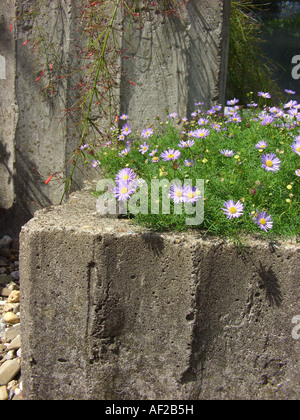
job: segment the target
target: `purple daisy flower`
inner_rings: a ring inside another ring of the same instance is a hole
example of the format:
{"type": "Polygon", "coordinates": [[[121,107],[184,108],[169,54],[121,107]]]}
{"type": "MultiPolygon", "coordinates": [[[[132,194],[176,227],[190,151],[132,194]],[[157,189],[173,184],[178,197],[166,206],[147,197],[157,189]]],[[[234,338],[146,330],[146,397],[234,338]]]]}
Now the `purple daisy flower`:
{"type": "Polygon", "coordinates": [[[179,182],[178,184],[174,184],[170,187],[170,191],[168,195],[169,198],[173,199],[174,203],[181,203],[186,201],[185,192],[184,186],[181,186],[179,182]]]}
{"type": "Polygon", "coordinates": [[[146,129],[141,132],[141,136],[145,138],[149,138],[152,134],[153,136],[153,129],[149,128],[147,129],[146,129]]]}
{"type": "Polygon", "coordinates": [[[181,140],[179,144],[177,145],[182,148],[187,148],[191,147],[196,143],[192,140],[186,140],[188,141],[181,140]]]}
{"type": "Polygon", "coordinates": [[[147,152],[149,148],[149,145],[145,144],[147,143],[145,141],[144,144],[140,145],[139,153],[140,152],[143,154],[147,152]]]}
{"type": "Polygon", "coordinates": [[[118,137],[118,140],[121,141],[125,141],[125,135],[124,134],[120,134],[118,137]]]}
{"type": "Polygon", "coordinates": [[[255,148],[260,149],[265,149],[268,145],[269,144],[265,141],[259,141],[255,146],[255,148]]]}
{"type": "Polygon", "coordinates": [[[222,212],[223,211],[226,216],[227,214],[228,219],[237,218],[243,215],[243,205],[239,200],[236,204],[234,200],[229,200],[223,204],[224,208],[222,208],[222,212]]]}
{"type": "Polygon", "coordinates": [[[239,114],[235,112],[228,120],[229,122],[238,123],[242,121],[242,119],[239,114]]]}
{"type": "Polygon", "coordinates": [[[269,125],[274,121],[274,117],[270,115],[265,115],[263,118],[262,123],[261,121],[261,125],[266,126],[264,125],[269,125]]]}
{"type": "Polygon", "coordinates": [[[131,183],[126,181],[120,181],[117,187],[114,188],[114,193],[116,198],[118,198],[118,201],[127,201],[130,197],[130,196],[136,192],[135,183],[131,183]]]}
{"type": "Polygon", "coordinates": [[[232,150],[228,150],[224,149],[220,151],[220,153],[227,157],[233,157],[234,155],[234,151],[232,150]]]}
{"type": "Polygon", "coordinates": [[[117,154],[121,157],[123,157],[128,155],[130,151],[130,147],[127,147],[120,152],[117,154]]]}
{"type": "Polygon", "coordinates": [[[293,100],[292,100],[288,102],[284,105],[284,109],[290,108],[290,109],[297,105],[298,103],[297,101],[293,100]]]}
{"type": "Polygon", "coordinates": [[[281,161],[278,159],[274,153],[269,153],[271,154],[266,153],[261,157],[262,163],[261,167],[268,171],[274,172],[279,170],[281,161]]]}
{"type": "Polygon", "coordinates": [[[212,108],[206,111],[206,114],[210,116],[214,115],[216,112],[215,108],[213,106],[212,108]]]}
{"type": "Polygon", "coordinates": [[[190,159],[186,159],[184,162],[184,165],[188,167],[194,166],[194,161],[190,159]]]}
{"type": "Polygon", "coordinates": [[[157,153],[157,149],[154,149],[153,151],[149,153],[149,156],[152,157],[157,153]]]}
{"type": "Polygon", "coordinates": [[[180,151],[173,149],[168,148],[170,149],[168,150],[164,150],[166,151],[162,152],[160,156],[162,157],[164,161],[173,161],[177,160],[180,156],[181,155],[180,151]]]}
{"type": "Polygon", "coordinates": [[[232,104],[232,106],[237,104],[239,101],[239,100],[235,98],[231,100],[229,100],[227,101],[227,105],[231,106],[232,104]]]}
{"type": "Polygon", "coordinates": [[[130,134],[132,131],[129,125],[129,124],[126,123],[122,128],[122,134],[126,136],[130,134]]]}
{"type": "Polygon", "coordinates": [[[273,221],[271,220],[271,216],[269,215],[264,211],[261,212],[257,214],[253,219],[254,223],[258,224],[259,227],[266,232],[273,227],[273,221]]]}
{"type": "Polygon", "coordinates": [[[95,168],[99,166],[99,161],[95,160],[93,160],[92,165],[94,168],[95,168]]]}
{"type": "Polygon", "coordinates": [[[155,156],[153,156],[152,161],[154,163],[155,163],[159,162],[159,157],[155,156]]]}
{"type": "Polygon", "coordinates": [[[295,172],[298,177],[300,177],[300,169],[297,169],[295,172]]]}
{"type": "Polygon", "coordinates": [[[185,202],[189,202],[194,204],[197,201],[201,198],[200,193],[200,192],[196,187],[190,186],[186,186],[184,190],[185,200],[185,202]]]}
{"type": "Polygon", "coordinates": [[[271,96],[268,92],[258,92],[258,96],[268,99],[272,97],[271,96]]]}
{"type": "Polygon", "coordinates": [[[115,178],[117,183],[122,182],[129,182],[127,183],[134,181],[136,177],[136,174],[132,169],[128,168],[124,168],[119,171],[115,178]]]}
{"type": "Polygon", "coordinates": [[[208,123],[210,121],[206,118],[200,118],[197,123],[199,124],[197,125],[204,125],[208,123]]]}
{"type": "Polygon", "coordinates": [[[215,123],[214,122],[211,126],[212,129],[218,132],[220,132],[221,128],[221,124],[215,123]]]}
{"type": "Polygon", "coordinates": [[[293,116],[291,117],[296,117],[297,119],[298,115],[298,109],[294,108],[293,108],[291,109],[290,109],[287,111],[289,115],[293,116]]]}
{"type": "Polygon", "coordinates": [[[289,94],[293,95],[297,93],[296,92],[292,90],[287,89],[283,90],[288,94],[289,94]]]}
{"type": "Polygon", "coordinates": [[[207,137],[210,133],[211,132],[207,129],[202,128],[195,130],[193,133],[193,137],[198,138],[203,138],[207,137]]]}
{"type": "Polygon", "coordinates": [[[258,106],[258,104],[253,102],[248,104],[247,103],[247,107],[252,108],[254,108],[258,106]]]}
{"type": "Polygon", "coordinates": [[[297,153],[299,156],[300,154],[300,139],[298,139],[298,137],[295,139],[296,141],[292,143],[291,147],[293,151],[297,153]]]}
{"type": "Polygon", "coordinates": [[[123,120],[127,120],[128,119],[128,115],[124,114],[120,116],[120,119],[123,120]]]}
{"type": "Polygon", "coordinates": [[[174,119],[178,117],[178,114],[174,112],[175,113],[171,113],[167,116],[169,117],[167,118],[174,119]]]}

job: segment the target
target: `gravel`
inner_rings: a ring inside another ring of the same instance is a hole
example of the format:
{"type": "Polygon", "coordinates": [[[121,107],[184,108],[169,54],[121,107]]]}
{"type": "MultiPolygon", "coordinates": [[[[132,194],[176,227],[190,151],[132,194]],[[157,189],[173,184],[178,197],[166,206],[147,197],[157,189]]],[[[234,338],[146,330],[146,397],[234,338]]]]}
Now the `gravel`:
{"type": "Polygon", "coordinates": [[[19,242],[18,238],[13,238],[7,235],[0,239],[0,400],[22,400],[21,360],[20,312],[20,287],[19,283],[20,279],[19,272],[19,242]]]}

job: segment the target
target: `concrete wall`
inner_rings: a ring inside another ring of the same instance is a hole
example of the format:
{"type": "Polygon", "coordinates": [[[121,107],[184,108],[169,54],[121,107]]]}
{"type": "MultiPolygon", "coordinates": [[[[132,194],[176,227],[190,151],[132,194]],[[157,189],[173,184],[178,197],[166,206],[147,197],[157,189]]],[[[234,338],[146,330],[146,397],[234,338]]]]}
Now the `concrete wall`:
{"type": "Polygon", "coordinates": [[[13,21],[14,17],[14,8],[12,3],[10,8],[3,0],[0,4],[0,119],[0,208],[6,209],[12,207],[14,200],[14,173],[15,151],[15,136],[18,113],[15,97],[16,51],[14,38],[9,31],[9,22],[13,21]]]}
{"type": "Polygon", "coordinates": [[[227,68],[227,61],[229,37],[230,1],[210,0],[192,0],[183,8],[180,16],[165,16],[147,11],[142,15],[145,21],[141,30],[137,31],[135,26],[130,24],[124,29],[126,36],[123,43],[123,48],[128,58],[122,62],[124,74],[130,76],[122,78],[121,89],[121,112],[129,114],[131,119],[135,120],[135,126],[139,128],[147,123],[147,117],[151,120],[157,116],[164,116],[166,107],[170,112],[177,112],[180,116],[191,118],[190,114],[195,110],[195,102],[203,101],[207,109],[213,104],[224,103],[227,68]],[[136,84],[135,88],[130,84],[130,80],[136,84]]]}
{"type": "Polygon", "coordinates": [[[109,400],[178,399],[300,399],[300,341],[299,326],[292,323],[300,314],[299,264],[300,244],[284,242],[271,243],[248,238],[248,247],[239,250],[231,241],[203,238],[197,234],[155,234],[131,225],[129,221],[100,218],[96,211],[96,201],[87,189],[73,194],[66,205],[42,210],[21,231],[21,307],[23,395],[25,399],[104,399],[109,400]]]}
{"type": "MultiPolygon", "coordinates": [[[[63,189],[63,178],[69,175],[69,168],[64,163],[78,144],[78,134],[72,127],[74,120],[64,120],[62,111],[72,105],[74,80],[62,81],[59,92],[54,97],[46,97],[40,94],[46,80],[35,81],[44,68],[44,64],[34,52],[31,40],[34,24],[44,30],[59,52],[57,59],[67,67],[78,66],[74,62],[74,38],[78,38],[77,16],[80,11],[75,1],[52,0],[47,8],[43,5],[37,19],[16,19],[16,15],[20,16],[17,6],[21,7],[19,1],[5,0],[0,3],[0,54],[6,59],[6,79],[0,78],[0,108],[1,112],[0,141],[1,152],[0,169],[1,199],[0,232],[7,233],[15,232],[32,217],[35,210],[53,203],[59,203],[63,189]],[[61,172],[62,181],[58,180],[45,185],[43,181],[56,172],[61,172]],[[11,23],[14,28],[9,32],[11,23]],[[28,45],[22,45],[29,39],[28,45]]],[[[122,68],[120,89],[115,93],[120,99],[121,111],[130,114],[138,128],[145,125],[147,117],[152,118],[158,114],[163,115],[165,107],[186,117],[194,108],[194,102],[203,100],[209,107],[211,103],[224,101],[228,45],[230,0],[191,0],[182,13],[182,17],[162,17],[153,13],[145,12],[144,29],[138,30],[124,22],[124,34],[131,40],[130,44],[124,41],[124,56],[116,66],[122,68]],[[129,83],[131,79],[136,86],[129,83]]],[[[82,175],[78,172],[76,176],[77,185],[82,186],[82,175]]],[[[37,3],[31,0],[24,3],[28,9],[37,3]]]]}
{"type": "Polygon", "coordinates": [[[47,41],[59,46],[59,56],[55,58],[67,67],[71,63],[68,55],[71,49],[71,31],[75,29],[76,22],[73,18],[75,11],[74,1],[52,1],[49,7],[42,7],[36,20],[28,15],[28,10],[38,4],[32,1],[22,3],[8,0],[1,2],[0,8],[1,23],[0,46],[7,63],[6,79],[0,80],[1,88],[0,104],[2,117],[0,129],[1,139],[1,151],[0,174],[1,189],[0,206],[6,210],[1,212],[0,231],[15,234],[23,223],[31,218],[34,211],[53,203],[59,203],[63,190],[63,183],[58,181],[48,185],[43,184],[50,174],[62,171],[62,176],[66,175],[64,165],[71,148],[75,148],[76,144],[68,134],[67,121],[63,119],[63,111],[68,105],[68,95],[70,91],[67,82],[62,82],[54,97],[46,96],[42,92],[46,85],[46,77],[36,80],[45,68],[45,57],[40,57],[34,48],[33,27],[38,26],[47,37],[47,41]],[[28,17],[19,20],[20,14],[28,17]]]}

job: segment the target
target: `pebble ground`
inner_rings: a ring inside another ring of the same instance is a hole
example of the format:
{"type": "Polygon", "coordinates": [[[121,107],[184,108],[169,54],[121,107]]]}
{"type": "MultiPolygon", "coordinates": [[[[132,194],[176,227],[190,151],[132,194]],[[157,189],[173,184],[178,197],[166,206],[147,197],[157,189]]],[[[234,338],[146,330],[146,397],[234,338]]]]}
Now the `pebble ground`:
{"type": "Polygon", "coordinates": [[[7,400],[22,400],[21,358],[20,316],[20,286],[19,282],[20,278],[19,273],[19,239],[6,235],[0,239],[0,401],[7,400]]]}

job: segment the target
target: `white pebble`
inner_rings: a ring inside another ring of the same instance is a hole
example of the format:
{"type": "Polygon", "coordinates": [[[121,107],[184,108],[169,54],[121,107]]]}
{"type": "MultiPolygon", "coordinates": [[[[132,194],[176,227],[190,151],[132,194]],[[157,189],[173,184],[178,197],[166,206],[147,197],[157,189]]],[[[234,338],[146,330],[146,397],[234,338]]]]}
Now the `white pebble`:
{"type": "Polygon", "coordinates": [[[6,360],[10,360],[14,358],[14,352],[15,351],[11,350],[7,352],[6,356],[6,360]]]}
{"type": "Polygon", "coordinates": [[[20,395],[21,391],[19,388],[15,388],[14,393],[16,396],[20,395]]]}

